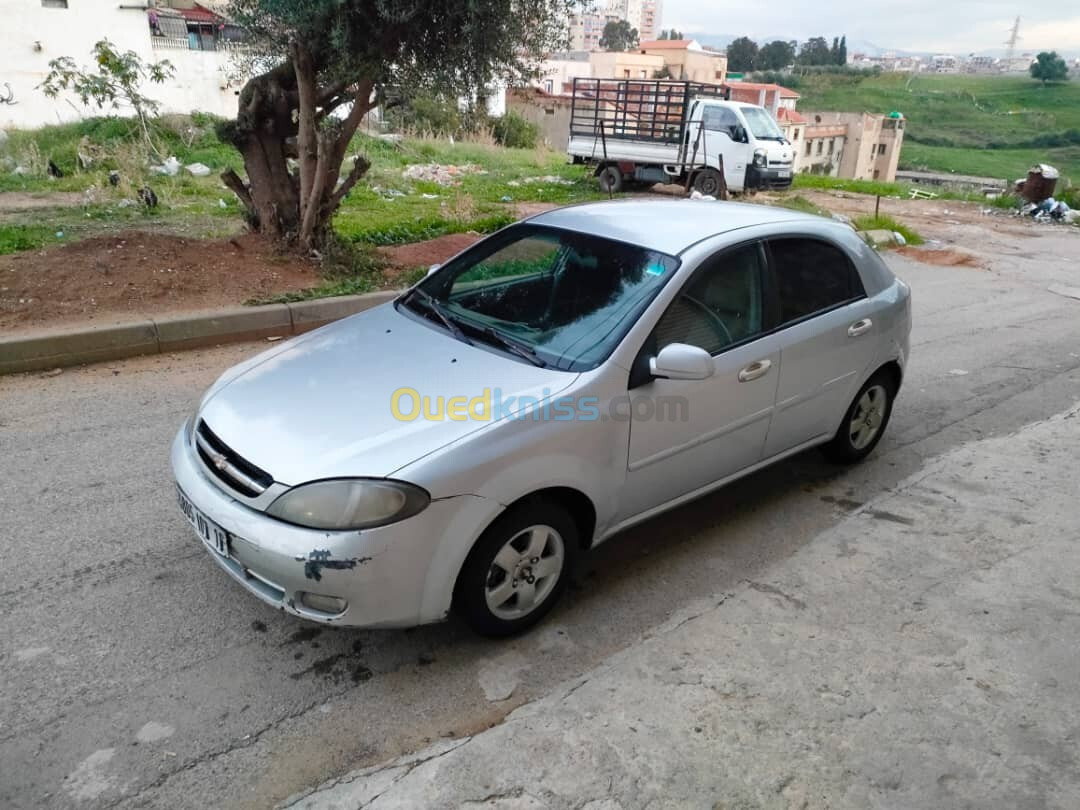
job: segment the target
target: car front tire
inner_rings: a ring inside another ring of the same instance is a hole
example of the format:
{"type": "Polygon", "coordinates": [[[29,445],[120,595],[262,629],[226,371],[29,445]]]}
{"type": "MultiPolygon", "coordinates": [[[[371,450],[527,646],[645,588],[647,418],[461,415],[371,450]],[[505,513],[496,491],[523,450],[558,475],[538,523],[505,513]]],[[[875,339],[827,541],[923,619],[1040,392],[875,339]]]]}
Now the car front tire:
{"type": "Polygon", "coordinates": [[[891,375],[880,371],[862,386],[848,409],[834,438],[822,448],[827,458],[837,463],[852,464],[862,460],[872,452],[883,435],[889,421],[896,392],[896,385],[891,375]]]}
{"type": "Polygon", "coordinates": [[[554,606],[566,588],[579,540],[578,528],[571,515],[559,504],[535,499],[511,507],[485,531],[470,553],[458,578],[454,600],[455,609],[477,634],[494,638],[511,636],[522,632],[539,622],[554,606]]]}

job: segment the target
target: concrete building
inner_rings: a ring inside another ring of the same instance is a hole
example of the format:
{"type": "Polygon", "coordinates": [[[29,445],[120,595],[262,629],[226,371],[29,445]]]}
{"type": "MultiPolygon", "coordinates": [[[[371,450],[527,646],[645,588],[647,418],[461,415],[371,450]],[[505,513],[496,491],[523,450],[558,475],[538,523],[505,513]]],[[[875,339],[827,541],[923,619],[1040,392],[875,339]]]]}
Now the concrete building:
{"type": "Polygon", "coordinates": [[[642,40],[638,47],[641,53],[661,57],[671,78],[718,84],[724,83],[726,79],[727,59],[725,54],[704,49],[696,40],[642,40]]]}
{"type": "Polygon", "coordinates": [[[567,95],[555,95],[538,88],[512,88],[506,92],[506,108],[520,115],[536,125],[545,144],[556,150],[565,151],[568,146],[571,106],[571,97],[567,95]]]}
{"type": "Polygon", "coordinates": [[[589,59],[593,77],[619,79],[627,78],[638,79],[651,79],[665,68],[665,59],[659,54],[651,54],[637,51],[617,52],[600,51],[591,53],[589,59]]]}
{"type": "MultiPolygon", "coordinates": [[[[838,169],[838,176],[849,178],[891,182],[895,180],[904,134],[905,119],[867,113],[822,112],[805,114],[809,120],[808,133],[815,130],[822,132],[832,128],[843,128],[845,132],[845,141],[838,169]]],[[[813,155],[817,158],[817,146],[813,155]]]]}
{"type": "Polygon", "coordinates": [[[168,59],[175,68],[175,76],[163,84],[146,86],[142,90],[161,104],[162,111],[185,113],[195,110],[233,117],[237,109],[237,97],[243,78],[231,57],[239,46],[239,32],[213,10],[189,1],[177,0],[148,9],[141,5],[89,0],[0,0],[5,23],[0,58],[0,79],[9,84],[17,104],[0,106],[0,126],[27,128],[70,121],[107,112],[83,105],[73,94],[50,100],[38,87],[49,73],[49,61],[66,55],[82,66],[91,63],[93,44],[106,37],[120,51],[134,51],[144,63],[168,59]]]}
{"type": "Polygon", "coordinates": [[[584,7],[579,6],[569,16],[568,24],[569,46],[571,51],[596,51],[601,49],[600,41],[605,26],[609,21],[626,20],[638,33],[638,42],[653,40],[659,35],[661,29],[662,11],[662,0],[607,0],[606,4],[593,3],[584,7]]]}

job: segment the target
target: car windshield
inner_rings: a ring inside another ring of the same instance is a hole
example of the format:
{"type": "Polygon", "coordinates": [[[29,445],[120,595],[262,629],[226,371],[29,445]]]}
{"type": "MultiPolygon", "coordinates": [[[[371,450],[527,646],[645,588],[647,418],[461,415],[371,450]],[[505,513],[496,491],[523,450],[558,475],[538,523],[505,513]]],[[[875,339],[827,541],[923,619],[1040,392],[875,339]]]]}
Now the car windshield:
{"type": "Polygon", "coordinates": [[[534,225],[518,225],[505,229],[439,269],[402,300],[409,309],[445,327],[460,339],[489,344],[541,365],[572,371],[593,369],[606,359],[679,265],[676,258],[638,246],[590,235],[534,225]]]}
{"type": "Polygon", "coordinates": [[[778,140],[784,138],[783,133],[771,116],[761,107],[743,107],[741,111],[746,119],[749,130],[757,139],[778,140]]]}

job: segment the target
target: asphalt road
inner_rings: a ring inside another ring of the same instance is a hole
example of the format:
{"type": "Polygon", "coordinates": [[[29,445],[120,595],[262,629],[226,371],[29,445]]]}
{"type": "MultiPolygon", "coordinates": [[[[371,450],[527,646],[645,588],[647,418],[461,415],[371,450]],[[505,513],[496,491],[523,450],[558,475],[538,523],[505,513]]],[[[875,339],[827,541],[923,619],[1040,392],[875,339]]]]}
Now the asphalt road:
{"type": "Polygon", "coordinates": [[[941,225],[933,234],[963,242],[984,257],[986,268],[930,266],[891,256],[893,266],[913,286],[915,317],[911,368],[886,438],[868,462],[848,471],[828,466],[814,452],[788,461],[617,537],[582,560],[567,600],[534,633],[503,644],[479,640],[456,622],[404,632],[324,629],[275,612],[249,596],[217,569],[176,510],[167,457],[169,440],[204,388],[226,367],[262,347],[251,344],[67,370],[61,374],[0,378],[0,544],[4,563],[0,568],[0,807],[264,807],[336,774],[498,723],[509,711],[633,643],[689,603],[747,580],[758,580],[854,507],[920,469],[930,458],[973,439],[1007,433],[1070,407],[1080,396],[1080,301],[1047,290],[1052,285],[1080,286],[1080,233],[1049,227],[1036,229],[1006,220],[982,227],[941,225]]]}

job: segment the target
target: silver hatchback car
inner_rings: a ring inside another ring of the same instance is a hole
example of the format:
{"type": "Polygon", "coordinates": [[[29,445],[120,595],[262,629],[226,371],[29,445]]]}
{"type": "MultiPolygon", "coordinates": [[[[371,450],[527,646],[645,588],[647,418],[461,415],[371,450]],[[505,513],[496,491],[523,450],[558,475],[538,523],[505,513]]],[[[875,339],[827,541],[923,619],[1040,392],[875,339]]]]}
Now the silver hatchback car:
{"type": "Polygon", "coordinates": [[[911,322],[909,290],[847,225],[775,208],[703,201],[630,201],[582,205],[550,211],[504,229],[458,255],[391,302],[274,347],[226,372],[208,391],[171,446],[180,508],[219,565],[257,597],[294,615],[331,624],[400,627],[442,620],[455,609],[481,634],[515,634],[539,620],[565,590],[574,556],[634,524],[816,444],[837,462],[856,462],[870,453],[884,432],[907,362],[911,322]]]}

